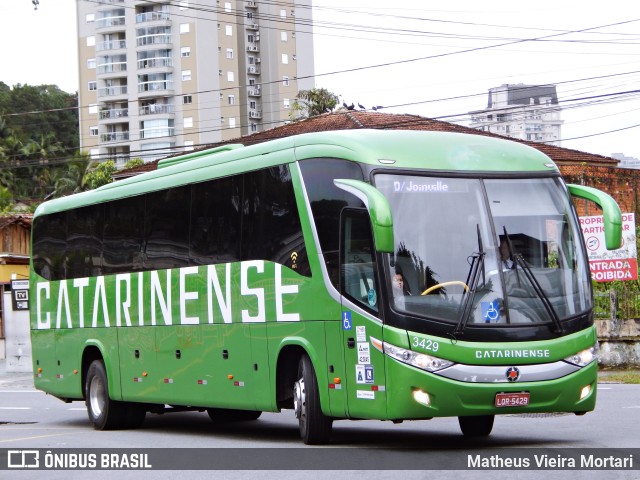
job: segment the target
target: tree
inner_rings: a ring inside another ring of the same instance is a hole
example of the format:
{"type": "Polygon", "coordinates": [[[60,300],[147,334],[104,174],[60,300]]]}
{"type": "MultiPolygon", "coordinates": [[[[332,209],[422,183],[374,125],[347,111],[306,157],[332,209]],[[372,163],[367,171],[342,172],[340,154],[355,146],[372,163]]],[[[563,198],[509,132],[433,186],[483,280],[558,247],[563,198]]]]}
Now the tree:
{"type": "Polygon", "coordinates": [[[72,161],[68,162],[65,166],[57,171],[55,178],[55,191],[54,196],[59,197],[85,191],[87,178],[92,169],[96,167],[95,162],[91,161],[88,155],[76,153],[72,161]]]}
{"type": "Polygon", "coordinates": [[[113,182],[112,175],[117,171],[114,161],[110,160],[99,164],[86,175],[85,184],[87,190],[91,190],[107,184],[113,182]]]}
{"type": "Polygon", "coordinates": [[[310,90],[300,90],[291,107],[290,118],[295,121],[331,112],[337,105],[339,100],[337,95],[324,88],[314,88],[310,90]]]}

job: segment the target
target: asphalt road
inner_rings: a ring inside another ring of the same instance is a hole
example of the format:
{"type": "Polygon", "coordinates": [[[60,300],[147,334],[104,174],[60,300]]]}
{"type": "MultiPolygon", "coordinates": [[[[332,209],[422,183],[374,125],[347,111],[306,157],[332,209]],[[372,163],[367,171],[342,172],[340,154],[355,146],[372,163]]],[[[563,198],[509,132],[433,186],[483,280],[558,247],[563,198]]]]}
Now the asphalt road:
{"type": "MultiPolygon", "coordinates": [[[[168,448],[168,455],[180,455],[181,449],[248,449],[249,455],[259,454],[264,448],[268,452],[271,469],[261,472],[259,476],[268,479],[300,478],[302,474],[316,478],[398,478],[397,464],[393,470],[371,470],[371,462],[388,451],[411,450],[426,455],[435,452],[474,452],[481,448],[518,449],[544,449],[545,453],[562,449],[640,448],[640,385],[599,384],[597,410],[582,417],[571,415],[507,415],[497,417],[491,436],[480,440],[467,439],[461,436],[456,418],[448,418],[396,424],[377,421],[335,421],[331,446],[311,449],[299,441],[296,419],[290,410],[279,414],[266,413],[257,421],[225,426],[215,426],[206,413],[192,412],[157,415],[148,414],[144,426],[139,430],[98,432],[89,425],[84,404],[80,402],[67,404],[34,389],[29,374],[4,374],[0,373],[0,449],[64,449],[85,448],[98,449],[125,448],[129,449],[168,448]],[[321,466],[319,471],[273,470],[279,461],[285,469],[287,463],[310,453],[314,456],[314,467],[321,466]],[[332,456],[335,452],[351,454],[356,464],[348,471],[332,470],[332,456]]],[[[500,470],[486,471],[458,471],[422,470],[409,463],[401,478],[449,478],[461,479],[492,478],[525,478],[566,479],[567,471],[517,472],[500,470]]],[[[78,471],[0,471],[0,478],[90,478],[175,478],[175,472],[167,471],[136,472],[78,471]]],[[[256,472],[241,471],[243,462],[255,459],[238,456],[238,471],[231,470],[212,472],[193,471],[188,473],[188,478],[257,478],[256,472]]],[[[615,478],[640,479],[640,471],[581,471],[573,472],[572,477],[602,479],[615,478]]],[[[227,450],[231,456],[237,455],[237,450],[227,450]]],[[[640,466],[640,456],[635,461],[635,467],[640,466]]]]}

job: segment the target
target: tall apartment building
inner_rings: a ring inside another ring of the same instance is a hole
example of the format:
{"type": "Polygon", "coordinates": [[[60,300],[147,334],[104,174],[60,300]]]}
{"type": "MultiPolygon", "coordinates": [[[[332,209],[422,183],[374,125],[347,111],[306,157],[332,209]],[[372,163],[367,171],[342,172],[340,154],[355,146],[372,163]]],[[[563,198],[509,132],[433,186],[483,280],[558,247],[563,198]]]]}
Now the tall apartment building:
{"type": "Polygon", "coordinates": [[[518,139],[542,142],[561,147],[561,126],[563,122],[560,118],[561,109],[558,104],[557,94],[555,85],[540,85],[504,84],[489,90],[488,103],[488,109],[470,112],[471,118],[470,127],[480,130],[518,139]]]}
{"type": "Polygon", "coordinates": [[[276,2],[233,0],[160,0],[148,1],[126,0],[77,0],[80,76],[80,148],[98,160],[114,159],[120,167],[131,157],[148,161],[177,152],[188,151],[200,145],[209,144],[276,127],[289,119],[289,108],[299,90],[313,88],[314,67],[310,0],[280,0],[276,2]]]}

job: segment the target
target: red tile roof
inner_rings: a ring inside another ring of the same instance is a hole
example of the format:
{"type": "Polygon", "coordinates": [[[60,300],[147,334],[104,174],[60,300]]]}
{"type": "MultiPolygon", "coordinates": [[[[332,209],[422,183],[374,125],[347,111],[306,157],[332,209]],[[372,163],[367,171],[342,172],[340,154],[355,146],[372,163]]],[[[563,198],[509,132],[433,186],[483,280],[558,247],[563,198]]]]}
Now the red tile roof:
{"type": "MultiPolygon", "coordinates": [[[[197,150],[203,150],[231,143],[241,143],[245,145],[250,145],[264,142],[275,139],[306,133],[334,130],[359,129],[425,130],[432,131],[455,132],[506,138],[498,135],[446,122],[431,119],[415,115],[403,114],[394,114],[360,111],[347,111],[342,109],[336,112],[328,113],[261,132],[231,140],[208,145],[197,150]]],[[[619,161],[609,157],[528,141],[509,139],[533,147],[548,155],[558,165],[584,164],[614,167],[619,161]]],[[[155,170],[157,166],[157,161],[116,173],[113,178],[124,178],[148,171],[155,170]]]]}

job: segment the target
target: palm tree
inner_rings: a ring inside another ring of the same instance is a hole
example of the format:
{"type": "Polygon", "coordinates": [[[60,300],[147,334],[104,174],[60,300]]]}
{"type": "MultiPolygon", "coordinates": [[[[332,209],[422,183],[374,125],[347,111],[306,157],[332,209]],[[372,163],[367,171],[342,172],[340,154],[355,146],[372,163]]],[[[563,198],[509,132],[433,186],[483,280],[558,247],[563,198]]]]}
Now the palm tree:
{"type": "Polygon", "coordinates": [[[59,197],[83,191],[86,189],[86,184],[87,176],[95,166],[95,162],[90,159],[88,155],[84,154],[76,153],[73,159],[62,168],[57,171],[55,176],[54,183],[55,186],[54,197],[59,197]]]}

